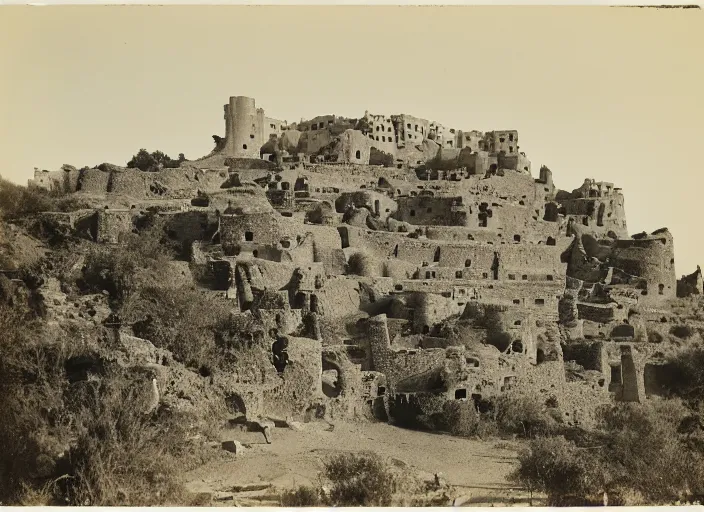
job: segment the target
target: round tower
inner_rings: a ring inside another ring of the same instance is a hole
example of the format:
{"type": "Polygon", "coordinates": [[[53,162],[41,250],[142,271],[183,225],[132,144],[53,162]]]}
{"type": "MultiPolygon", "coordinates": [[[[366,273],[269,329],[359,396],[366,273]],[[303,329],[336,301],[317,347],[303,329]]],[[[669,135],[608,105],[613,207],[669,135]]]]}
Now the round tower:
{"type": "Polygon", "coordinates": [[[245,158],[259,158],[259,151],[262,144],[260,135],[259,118],[254,99],[242,96],[230,97],[226,115],[227,127],[226,125],[227,153],[234,157],[245,158]]]}

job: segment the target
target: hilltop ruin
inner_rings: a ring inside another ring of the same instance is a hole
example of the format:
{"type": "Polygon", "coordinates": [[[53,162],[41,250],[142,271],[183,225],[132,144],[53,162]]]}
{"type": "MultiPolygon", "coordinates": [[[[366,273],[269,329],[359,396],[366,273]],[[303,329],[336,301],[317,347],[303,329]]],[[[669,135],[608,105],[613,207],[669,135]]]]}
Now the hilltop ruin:
{"type": "MultiPolygon", "coordinates": [[[[215,136],[214,152],[198,160],[183,162],[179,168],[148,172],[107,165],[79,170],[70,166],[51,172],[37,170],[29,185],[80,195],[95,207],[66,213],[48,212],[42,215],[50,222],[83,232],[91,241],[115,245],[148,213],[165,218],[171,236],[190,249],[192,263],[209,269],[215,277],[211,292],[229,297],[234,316],[249,318],[255,327],[246,343],[264,347],[271,357],[259,377],[234,384],[232,399],[247,417],[304,418],[312,414],[397,421],[441,414],[447,401],[473,401],[480,410],[486,401],[511,390],[553,405],[567,425],[588,425],[595,407],[611,401],[640,402],[660,393],[663,356],[661,341],[669,330],[669,302],[680,296],[704,293],[701,271],[676,279],[673,238],[667,229],[628,235],[623,192],[613,184],[589,178],[572,191],[556,188],[551,170],[542,165],[535,177],[516,130],[464,131],[408,115],[365,115],[355,120],[328,114],[292,124],[268,117],[252,98],[232,97],[225,107],[225,137],[215,136]]],[[[131,326],[119,325],[116,335],[135,336],[131,326]]]]}

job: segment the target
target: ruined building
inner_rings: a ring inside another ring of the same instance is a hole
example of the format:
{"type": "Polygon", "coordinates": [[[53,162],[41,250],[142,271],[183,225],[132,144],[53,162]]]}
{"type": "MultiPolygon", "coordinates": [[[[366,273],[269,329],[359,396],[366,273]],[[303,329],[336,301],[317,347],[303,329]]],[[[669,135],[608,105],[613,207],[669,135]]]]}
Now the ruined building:
{"type": "Polygon", "coordinates": [[[193,262],[211,270],[216,279],[212,291],[229,297],[234,315],[251,319],[257,327],[250,341],[271,351],[270,377],[243,382],[236,391],[245,409],[274,417],[304,415],[314,407],[323,407],[327,414],[391,419],[440,413],[448,400],[483,402],[504,393],[524,393],[555,404],[566,423],[587,423],[595,406],[612,400],[641,401],[659,392],[658,371],[662,355],[652,335],[659,327],[668,302],[678,296],[703,293],[701,270],[677,280],[674,264],[674,242],[667,229],[628,236],[624,196],[613,184],[589,179],[572,191],[556,188],[551,170],[542,165],[535,177],[516,130],[460,130],[406,114],[380,115],[367,113],[355,120],[327,114],[291,124],[268,117],[252,98],[232,97],[225,107],[225,135],[207,157],[154,173],[113,167],[80,170],[67,166],[56,172],[37,171],[33,185],[74,192],[94,201],[97,209],[59,215],[63,223],[88,226],[86,232],[100,243],[116,243],[147,210],[166,218],[172,235],[191,247],[193,262]]]}

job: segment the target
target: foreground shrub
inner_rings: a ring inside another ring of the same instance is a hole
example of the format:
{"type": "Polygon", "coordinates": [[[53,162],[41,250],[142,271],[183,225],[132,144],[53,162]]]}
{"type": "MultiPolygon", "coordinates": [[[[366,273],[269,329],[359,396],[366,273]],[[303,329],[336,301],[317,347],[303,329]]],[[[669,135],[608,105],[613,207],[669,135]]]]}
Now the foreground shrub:
{"type": "Polygon", "coordinates": [[[519,467],[508,477],[513,481],[525,486],[530,492],[541,492],[547,494],[547,506],[585,505],[593,504],[602,486],[601,471],[598,462],[591,451],[579,449],[576,445],[559,436],[532,440],[528,449],[519,454],[519,467]]]}
{"type": "Polygon", "coordinates": [[[78,436],[70,450],[66,461],[69,477],[62,485],[62,490],[68,502],[77,505],[107,506],[124,505],[157,505],[181,503],[185,500],[185,492],[179,480],[177,471],[183,464],[183,456],[187,451],[187,438],[181,422],[168,416],[159,418],[145,413],[148,397],[144,390],[143,383],[128,380],[117,374],[98,382],[87,382],[80,397],[83,405],[76,414],[78,436]]]}
{"type": "Polygon", "coordinates": [[[643,404],[631,403],[619,403],[605,407],[601,412],[596,430],[576,437],[576,442],[561,437],[539,438],[532,441],[528,449],[519,456],[519,466],[510,478],[531,490],[545,492],[548,496],[548,505],[584,505],[598,503],[605,492],[610,504],[664,504],[701,497],[704,474],[704,452],[691,443],[692,429],[685,428],[690,421],[692,413],[677,400],[653,400],[643,404]]]}
{"type": "Polygon", "coordinates": [[[322,498],[320,489],[308,486],[301,486],[294,490],[285,491],[280,497],[281,505],[287,507],[313,507],[322,506],[325,504],[322,498]]]}
{"type": "Polygon", "coordinates": [[[334,506],[390,506],[395,486],[395,478],[393,474],[380,457],[374,454],[341,454],[330,458],[325,464],[324,476],[332,484],[328,495],[330,504],[334,506]]]}
{"type": "Polygon", "coordinates": [[[17,309],[0,304],[0,408],[4,412],[0,427],[0,501],[4,504],[64,505],[155,505],[184,502],[186,495],[177,474],[191,463],[200,462],[201,450],[188,441],[189,434],[184,427],[192,424],[192,419],[173,416],[164,411],[146,414],[149,399],[149,377],[126,370],[110,370],[95,352],[100,342],[96,332],[53,330],[17,309]],[[91,362],[89,373],[77,378],[71,362],[77,359],[91,362]]]}
{"type": "Polygon", "coordinates": [[[643,404],[627,403],[607,407],[601,413],[598,426],[604,445],[599,452],[603,465],[608,468],[613,487],[638,491],[648,502],[660,504],[684,498],[700,486],[704,460],[701,455],[687,448],[686,438],[679,433],[682,424],[691,414],[678,400],[653,400],[643,404]]]}

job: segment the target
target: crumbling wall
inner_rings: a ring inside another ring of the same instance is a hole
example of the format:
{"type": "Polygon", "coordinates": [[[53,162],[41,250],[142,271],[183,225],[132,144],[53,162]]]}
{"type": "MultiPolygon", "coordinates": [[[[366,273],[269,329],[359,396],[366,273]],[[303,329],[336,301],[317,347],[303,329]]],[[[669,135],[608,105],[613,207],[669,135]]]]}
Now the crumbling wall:
{"type": "Polygon", "coordinates": [[[133,220],[136,212],[133,210],[122,210],[102,209],[98,211],[97,242],[115,244],[119,242],[121,235],[132,231],[134,227],[133,220]]]}
{"type": "Polygon", "coordinates": [[[676,294],[677,282],[674,265],[674,251],[672,237],[667,229],[662,229],[655,232],[649,236],[615,241],[611,255],[613,266],[619,268],[629,274],[645,279],[647,283],[647,289],[642,292],[641,302],[647,304],[657,303],[674,298],[676,294]]]}
{"type": "Polygon", "coordinates": [[[676,293],[677,297],[686,297],[692,295],[700,295],[704,294],[704,281],[700,267],[697,264],[697,268],[695,272],[689,275],[684,275],[681,279],[677,280],[677,291],[676,293]]]}

